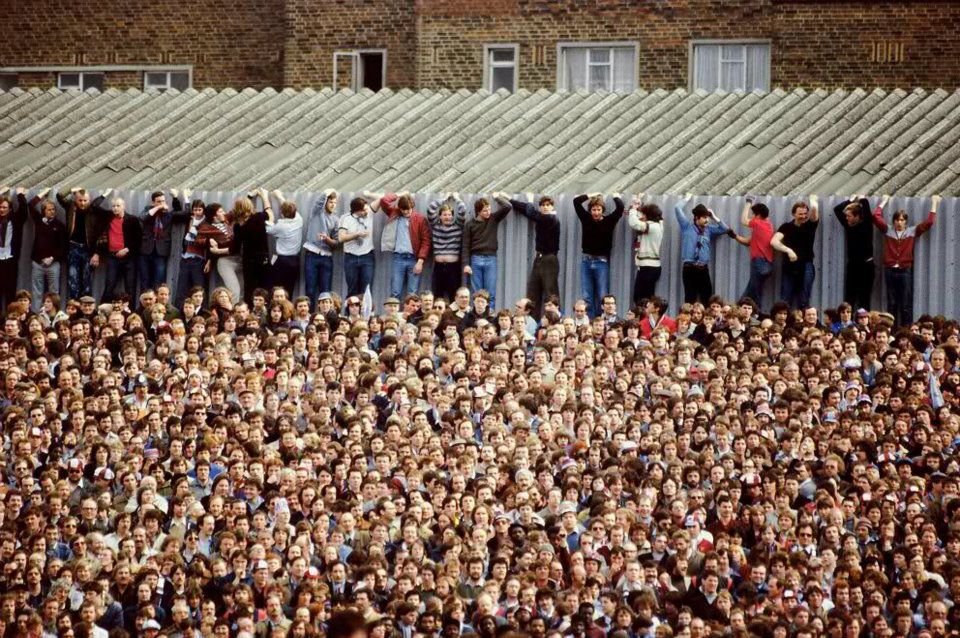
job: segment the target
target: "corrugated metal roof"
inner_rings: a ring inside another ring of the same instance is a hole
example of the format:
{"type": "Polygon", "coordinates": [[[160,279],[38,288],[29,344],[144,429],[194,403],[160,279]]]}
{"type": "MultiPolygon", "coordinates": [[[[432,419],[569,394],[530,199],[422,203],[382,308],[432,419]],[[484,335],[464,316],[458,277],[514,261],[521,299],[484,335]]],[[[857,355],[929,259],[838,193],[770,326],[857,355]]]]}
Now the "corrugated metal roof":
{"type": "Polygon", "coordinates": [[[657,90],[624,94],[460,91],[281,91],[228,90],[70,92],[16,89],[0,95],[0,183],[34,186],[63,184],[141,189],[189,185],[195,189],[242,190],[254,184],[294,191],[406,188],[417,192],[446,190],[572,193],[589,189],[629,192],[720,194],[766,193],[770,194],[884,192],[902,196],[960,195],[960,91],[802,91],[737,94],[657,90]]]}

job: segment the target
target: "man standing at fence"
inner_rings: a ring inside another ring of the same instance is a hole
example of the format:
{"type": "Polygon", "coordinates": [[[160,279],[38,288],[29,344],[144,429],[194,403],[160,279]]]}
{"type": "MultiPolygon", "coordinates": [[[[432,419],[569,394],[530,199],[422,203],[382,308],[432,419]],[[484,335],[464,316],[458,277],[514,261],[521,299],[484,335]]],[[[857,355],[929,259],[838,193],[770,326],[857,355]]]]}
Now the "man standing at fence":
{"type": "Polygon", "coordinates": [[[316,308],[318,294],[331,291],[333,282],[333,250],[338,244],[338,230],[340,217],[336,212],[339,197],[335,190],[327,189],[314,207],[307,223],[306,240],[304,246],[306,252],[305,259],[305,290],[312,311],[316,308]]]}
{"type": "Polygon", "coordinates": [[[686,218],[684,208],[694,195],[687,194],[675,207],[675,215],[681,231],[680,245],[682,266],[682,279],[685,303],[694,303],[698,300],[706,306],[713,295],[713,287],[709,271],[712,249],[712,238],[724,234],[735,236],[732,231],[715,216],[713,212],[702,203],[695,206],[692,211],[693,222],[686,218]]]}
{"type": "Polygon", "coordinates": [[[582,225],[581,288],[581,297],[586,300],[590,317],[600,316],[602,312],[601,300],[606,296],[609,290],[610,262],[614,232],[625,208],[619,193],[613,193],[612,198],[616,207],[611,214],[605,216],[605,203],[600,192],[577,196],[573,201],[575,212],[582,225]],[[582,205],[589,199],[589,213],[582,205]]]}
{"type": "Polygon", "coordinates": [[[299,278],[300,266],[300,251],[303,240],[303,218],[299,215],[295,202],[287,201],[280,190],[273,190],[272,195],[281,203],[280,214],[275,220],[271,217],[268,221],[266,228],[266,233],[276,239],[275,250],[271,271],[271,285],[283,287],[287,292],[287,299],[293,299],[299,278]]]}
{"type": "Polygon", "coordinates": [[[533,317],[539,321],[542,311],[544,299],[552,295],[559,295],[559,262],[558,255],[560,243],[560,221],[555,209],[554,201],[549,197],[541,197],[537,205],[532,204],[533,194],[528,192],[528,202],[513,199],[509,200],[513,209],[534,222],[536,231],[535,242],[535,257],[527,287],[527,296],[534,304],[533,317]]]}
{"type": "Polygon", "coordinates": [[[834,209],[835,215],[845,230],[846,242],[846,268],[844,288],[844,300],[852,305],[854,309],[862,308],[869,310],[875,275],[875,268],[873,256],[873,233],[869,201],[864,197],[855,195],[837,205],[834,209]]]}
{"type": "MultiPolygon", "coordinates": [[[[773,250],[771,246],[771,241],[774,234],[772,223],[769,219],[769,209],[764,203],[755,203],[753,198],[747,197],[741,216],[741,223],[751,229],[751,236],[741,242],[749,247],[750,255],[750,277],[746,288],[742,296],[753,300],[758,307],[762,307],[763,289],[766,281],[773,272],[773,250]]],[[[738,242],[743,238],[737,237],[738,242]]]]}
{"type": "Polygon", "coordinates": [[[908,220],[905,211],[899,210],[893,214],[893,227],[889,226],[883,217],[883,210],[889,199],[889,195],[884,195],[873,214],[873,222],[884,234],[884,250],[883,255],[885,279],[887,290],[887,309],[899,326],[908,326],[912,324],[913,300],[913,267],[915,251],[915,240],[929,230],[934,225],[941,200],[941,196],[932,196],[931,209],[925,221],[913,226],[907,226],[908,220]]]}
{"type": "Polygon", "coordinates": [[[431,247],[430,229],[426,217],[421,213],[415,210],[413,196],[409,193],[389,193],[371,203],[371,208],[375,211],[382,208],[388,219],[381,235],[381,252],[393,252],[390,292],[392,296],[400,298],[418,291],[424,264],[430,253],[431,247]]]}
{"type": "MultiPolygon", "coordinates": [[[[31,280],[32,308],[34,312],[40,313],[45,297],[49,293],[60,295],[61,264],[65,260],[68,243],[68,235],[66,227],[57,217],[56,205],[53,200],[46,198],[50,189],[46,188],[36,195],[29,203],[30,213],[34,223],[34,239],[31,254],[31,280]]],[[[26,202],[24,189],[17,188],[18,200],[22,203],[26,202]]]]}
{"type": "MultiPolygon", "coordinates": [[[[162,191],[157,191],[151,194],[151,203],[145,206],[139,215],[142,225],[142,236],[139,261],[139,277],[141,292],[148,289],[154,289],[161,283],[166,282],[167,267],[171,251],[171,235],[174,218],[167,204],[166,197],[162,191]]],[[[170,190],[173,200],[173,211],[182,212],[182,204],[177,190],[170,190]]]]}
{"type": "Polygon", "coordinates": [[[375,269],[375,262],[373,250],[371,208],[366,198],[358,197],[351,200],[349,214],[342,216],[339,224],[338,237],[344,251],[344,271],[347,287],[347,296],[355,296],[362,297],[367,287],[372,286],[375,269]]]}
{"type": "Polygon", "coordinates": [[[460,260],[466,213],[466,207],[458,193],[450,193],[443,200],[437,199],[430,203],[427,214],[431,228],[434,259],[432,279],[432,290],[436,298],[452,300],[461,284],[463,277],[460,260]]]}
{"type": "Polygon", "coordinates": [[[83,296],[92,296],[92,282],[93,270],[100,265],[100,256],[97,251],[97,243],[101,235],[104,219],[109,217],[109,212],[101,208],[102,203],[113,190],[108,188],[92,202],[89,194],[84,188],[75,187],[57,193],[57,200],[66,212],[66,224],[69,234],[68,265],[68,291],[70,299],[78,299],[83,296]]]}
{"type": "Polygon", "coordinates": [[[816,195],[810,195],[809,204],[800,201],[793,205],[791,214],[794,219],[780,226],[771,241],[772,248],[787,255],[783,268],[781,282],[781,298],[794,309],[805,309],[809,307],[811,294],[816,271],[813,261],[814,256],[813,247],[816,232],[819,222],[818,200],[816,195]]]}
{"type": "Polygon", "coordinates": [[[0,311],[6,313],[8,305],[13,302],[16,295],[17,287],[19,257],[24,225],[28,214],[28,208],[24,189],[17,189],[17,200],[18,204],[14,210],[13,201],[5,194],[11,190],[6,186],[0,193],[0,311]]]}
{"type": "Polygon", "coordinates": [[[661,209],[654,203],[643,204],[643,193],[639,193],[636,200],[632,203],[628,218],[628,224],[638,234],[634,243],[635,253],[636,275],[633,296],[634,305],[640,304],[641,300],[650,299],[655,295],[657,283],[662,273],[660,254],[663,237],[663,215],[661,209]]]}
{"type": "Polygon", "coordinates": [[[498,232],[498,225],[511,210],[508,196],[503,193],[494,193],[493,196],[500,204],[496,212],[492,212],[491,204],[485,197],[474,201],[475,216],[465,224],[461,255],[464,274],[470,277],[469,282],[471,290],[475,293],[485,289],[489,294],[489,307],[492,312],[496,307],[498,232]]]}
{"type": "Polygon", "coordinates": [[[142,240],[142,228],[140,220],[133,216],[126,214],[126,205],[123,199],[115,198],[112,203],[112,217],[106,225],[106,243],[101,245],[107,262],[106,284],[104,291],[104,301],[113,301],[117,295],[117,283],[123,282],[126,295],[133,299],[135,295],[136,273],[138,254],[142,240]]]}

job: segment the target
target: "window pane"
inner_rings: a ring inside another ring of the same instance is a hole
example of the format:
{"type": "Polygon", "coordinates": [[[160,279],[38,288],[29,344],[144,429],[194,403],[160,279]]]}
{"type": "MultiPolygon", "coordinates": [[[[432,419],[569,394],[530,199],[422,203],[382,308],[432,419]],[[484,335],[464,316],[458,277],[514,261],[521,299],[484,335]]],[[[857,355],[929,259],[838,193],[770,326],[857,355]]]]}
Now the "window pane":
{"type": "Polygon", "coordinates": [[[515,69],[512,67],[495,67],[491,69],[491,85],[490,90],[494,92],[502,88],[513,93],[514,87],[514,77],[515,69]]]}
{"type": "Polygon", "coordinates": [[[168,73],[164,72],[147,72],[145,75],[145,81],[147,88],[167,88],[168,73]]]}
{"type": "Polygon", "coordinates": [[[59,75],[59,88],[64,89],[80,88],[80,73],[63,73],[59,75]]]}
{"type": "Polygon", "coordinates": [[[586,66],[587,54],[586,49],[578,48],[563,49],[565,87],[562,88],[569,91],[574,91],[586,88],[586,66]]]}
{"type": "Polygon", "coordinates": [[[770,46],[766,44],[747,45],[746,90],[753,90],[770,91],[770,46]]]}
{"type": "Polygon", "coordinates": [[[722,62],[720,68],[720,88],[727,91],[738,91],[743,90],[744,74],[744,63],[732,63],[722,62]]]}
{"type": "Polygon", "coordinates": [[[515,50],[511,48],[509,49],[490,49],[492,63],[493,62],[500,62],[513,63],[515,59],[515,50]]]}
{"type": "Polygon", "coordinates": [[[720,47],[716,45],[696,45],[694,51],[694,65],[693,90],[715,91],[719,86],[719,63],[720,47]]]}
{"type": "Polygon", "coordinates": [[[609,65],[591,65],[589,68],[589,91],[610,91],[611,70],[609,65]]]}
{"type": "Polygon", "coordinates": [[[611,49],[607,48],[595,48],[590,50],[590,62],[595,64],[598,63],[609,63],[611,56],[611,49]]]}
{"type": "Polygon", "coordinates": [[[178,90],[183,91],[190,87],[189,73],[185,71],[180,72],[172,72],[170,75],[170,87],[178,90]]]}
{"type": "Polygon", "coordinates": [[[612,90],[626,92],[636,90],[636,55],[634,49],[623,47],[614,50],[613,63],[613,69],[612,90]]]}
{"type": "Polygon", "coordinates": [[[83,90],[92,89],[96,89],[102,92],[104,89],[104,74],[100,73],[83,73],[83,90]]]}
{"type": "Polygon", "coordinates": [[[721,56],[723,61],[743,61],[745,48],[743,45],[736,44],[734,45],[723,45],[721,48],[721,56]]]}

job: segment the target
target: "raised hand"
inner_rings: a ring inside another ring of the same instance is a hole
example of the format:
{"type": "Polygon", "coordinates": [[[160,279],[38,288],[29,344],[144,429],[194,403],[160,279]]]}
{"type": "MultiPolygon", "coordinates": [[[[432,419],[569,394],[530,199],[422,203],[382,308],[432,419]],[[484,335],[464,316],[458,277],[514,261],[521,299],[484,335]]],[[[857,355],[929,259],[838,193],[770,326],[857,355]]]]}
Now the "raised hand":
{"type": "Polygon", "coordinates": [[[18,187],[14,190],[17,196],[24,195],[26,194],[26,189],[23,187],[18,187]]]}
{"type": "Polygon", "coordinates": [[[188,200],[190,199],[193,192],[193,191],[185,187],[182,191],[184,200],[188,200]]]}
{"type": "Polygon", "coordinates": [[[104,198],[108,198],[113,191],[115,189],[111,188],[106,188],[102,193],[102,197],[104,198]]]}
{"type": "Polygon", "coordinates": [[[592,192],[587,194],[590,199],[594,198],[599,197],[603,194],[599,192],[592,192]]]}
{"type": "Polygon", "coordinates": [[[171,188],[170,191],[169,191],[172,197],[177,198],[179,197],[179,190],[175,188],[171,188]]]}
{"type": "Polygon", "coordinates": [[[934,211],[938,209],[940,204],[943,198],[939,195],[934,195],[931,199],[931,204],[934,211]]]}
{"type": "Polygon", "coordinates": [[[330,188],[323,190],[323,195],[327,198],[336,193],[335,189],[331,188],[330,188]]]}
{"type": "Polygon", "coordinates": [[[622,199],[622,194],[618,192],[615,192],[611,194],[611,198],[614,199],[622,199]]]}
{"type": "MultiPolygon", "coordinates": [[[[813,208],[817,208],[818,206],[818,196],[815,194],[811,194],[809,197],[810,206],[813,208]]],[[[851,200],[854,201],[856,200],[851,200]]]]}
{"type": "Polygon", "coordinates": [[[37,196],[41,199],[46,199],[46,198],[49,193],[51,189],[50,187],[46,187],[39,192],[37,196]]]}
{"type": "Polygon", "coordinates": [[[887,194],[883,194],[880,201],[879,206],[882,208],[886,206],[891,196],[887,194]]]}

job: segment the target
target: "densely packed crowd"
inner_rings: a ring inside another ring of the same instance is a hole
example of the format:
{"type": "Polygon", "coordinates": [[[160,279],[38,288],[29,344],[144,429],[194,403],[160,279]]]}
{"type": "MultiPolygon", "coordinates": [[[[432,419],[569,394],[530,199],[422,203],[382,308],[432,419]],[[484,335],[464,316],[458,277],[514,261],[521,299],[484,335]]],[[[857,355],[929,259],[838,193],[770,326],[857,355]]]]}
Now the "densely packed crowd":
{"type": "MultiPolygon", "coordinates": [[[[794,224],[773,232],[765,206],[750,202],[743,215],[752,237],[733,236],[756,252],[752,294],[731,302],[712,296],[707,269],[711,237],[729,232],[698,204],[689,223],[679,205],[685,289],[697,293],[677,309],[655,295],[663,215],[653,204],[631,204],[627,220],[637,232],[637,295],[630,308],[603,292],[607,235],[627,208],[618,196],[609,215],[600,197],[577,198],[577,214],[585,227],[583,269],[593,288],[565,314],[555,291],[559,223],[547,198],[536,205],[499,196],[496,212],[482,199],[469,221],[457,196],[416,214],[408,195],[353,200],[348,216],[336,216],[336,194],[330,191],[307,221],[286,201],[278,218],[244,197],[231,208],[175,197],[171,211],[162,192],[140,216],[127,215],[122,199],[108,213],[81,188],[60,194],[64,223],[53,200],[0,199],[0,261],[7,304],[0,349],[3,444],[0,510],[0,623],[6,636],[348,637],[340,610],[354,610],[372,638],[495,638],[505,634],[535,638],[744,638],[936,638],[960,631],[960,455],[960,323],[941,317],[910,318],[911,304],[892,315],[845,303],[832,310],[809,307],[807,243],[817,228],[816,202],[794,206],[794,224]],[[531,298],[495,311],[496,225],[513,207],[538,226],[531,298]],[[374,269],[369,213],[381,206],[391,217],[381,241],[395,253],[393,280],[401,294],[364,313],[362,295],[374,269]],[[763,310],[757,302],[770,246],[799,266],[783,300],[763,310]],[[16,263],[26,214],[34,214],[33,293],[15,290],[16,263]],[[350,294],[344,301],[332,290],[332,250],[344,249],[350,294]],[[109,274],[105,304],[89,295],[90,274],[104,263],[109,274]],[[442,293],[415,292],[427,258],[442,293]],[[164,281],[171,252],[182,260],[175,295],[164,281]],[[58,264],[68,263],[70,293],[61,310],[58,264]],[[307,297],[292,297],[305,249],[307,297]],[[186,224],[183,246],[171,246],[172,224],[186,224]],[[225,285],[207,295],[206,278],[215,270],[225,285]],[[277,237],[273,260],[266,235],[277,237]]],[[[896,215],[884,242],[887,271],[910,270],[914,238],[933,224],[933,213],[924,227],[910,228],[896,215]]],[[[866,198],[837,208],[848,235],[870,229],[866,198]]]]}

